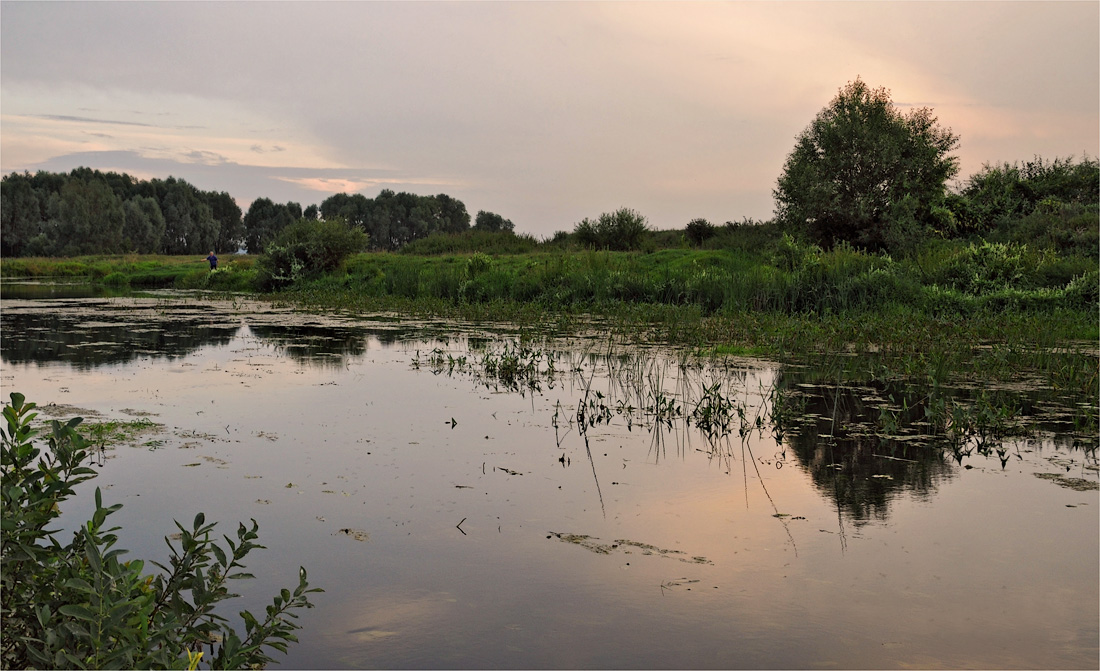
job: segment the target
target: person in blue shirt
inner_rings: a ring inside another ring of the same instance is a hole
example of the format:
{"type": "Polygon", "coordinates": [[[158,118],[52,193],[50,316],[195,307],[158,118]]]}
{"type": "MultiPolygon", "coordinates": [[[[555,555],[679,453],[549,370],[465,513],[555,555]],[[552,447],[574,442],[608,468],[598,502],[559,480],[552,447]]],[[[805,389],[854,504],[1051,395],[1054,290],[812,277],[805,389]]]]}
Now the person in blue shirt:
{"type": "Polygon", "coordinates": [[[214,252],[215,251],[211,251],[209,255],[206,259],[209,262],[211,271],[217,269],[217,264],[218,260],[214,252]]]}

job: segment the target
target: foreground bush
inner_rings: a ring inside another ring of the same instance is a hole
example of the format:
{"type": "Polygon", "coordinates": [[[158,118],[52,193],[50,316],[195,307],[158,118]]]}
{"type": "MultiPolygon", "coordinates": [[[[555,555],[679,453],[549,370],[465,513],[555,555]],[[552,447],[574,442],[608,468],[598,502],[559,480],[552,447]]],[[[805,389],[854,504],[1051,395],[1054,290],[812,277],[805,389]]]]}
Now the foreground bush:
{"type": "Polygon", "coordinates": [[[104,508],[99,488],[95,493],[96,513],[63,545],[57,529],[46,529],[60,516],[60,505],[74,494],[74,486],[95,477],[96,472],[83,464],[88,457],[87,444],[76,430],[80,417],[63,424],[53,421],[46,452],[32,444],[35,403],[26,403],[23,394],[11,393],[11,403],[2,410],[8,428],[2,437],[2,569],[3,602],[0,606],[0,664],[4,668],[195,668],[204,660],[213,668],[258,668],[272,661],[266,649],[285,651],[289,642],[296,641],[293,609],[311,606],[306,595],[322,590],[308,587],[306,571],[300,568],[299,584],[293,592],[283,589],[260,620],[248,611],[240,612],[246,631],[242,639],[214,609],[219,602],[238,595],[229,592],[228,581],[253,577],[242,571],[244,556],[257,547],[257,524],[238,526],[236,541],[224,536],[226,549],[211,540],[214,524],[207,524],[202,513],[197,514],[190,530],[177,523],[181,535],[177,546],[167,539],[172,552],[167,565],[152,562],[161,571],[146,576],[142,560],[121,560],[126,551],[115,547],[117,527],[105,528],[107,517],[121,508],[121,503],[104,508]]]}

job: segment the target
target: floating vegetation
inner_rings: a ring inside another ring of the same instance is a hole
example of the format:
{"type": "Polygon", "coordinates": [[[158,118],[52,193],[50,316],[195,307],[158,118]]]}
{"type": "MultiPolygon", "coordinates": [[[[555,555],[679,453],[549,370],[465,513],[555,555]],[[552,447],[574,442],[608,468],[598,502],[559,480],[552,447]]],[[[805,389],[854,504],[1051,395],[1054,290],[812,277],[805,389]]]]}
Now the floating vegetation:
{"type": "Polygon", "coordinates": [[[689,556],[683,551],[663,549],[653,545],[632,540],[620,539],[610,543],[599,543],[599,539],[588,535],[553,532],[549,532],[548,539],[556,538],[564,542],[582,547],[597,554],[610,554],[617,549],[629,554],[633,552],[632,548],[644,555],[653,555],[671,558],[685,563],[702,564],[714,564],[704,556],[689,556]]]}
{"type": "Polygon", "coordinates": [[[1095,481],[1082,478],[1067,477],[1059,473],[1034,473],[1035,477],[1051,481],[1060,486],[1076,491],[1090,491],[1100,489],[1100,482],[1095,481]]]}
{"type": "Polygon", "coordinates": [[[359,542],[366,542],[369,538],[369,533],[361,529],[343,528],[336,533],[345,535],[359,542]]]}
{"type": "MultiPolygon", "coordinates": [[[[667,589],[671,589],[676,587],[680,587],[686,585],[695,584],[701,582],[699,579],[680,578],[671,580],[661,583],[662,592],[667,589]]],[[[691,589],[689,586],[687,590],[691,589]]]]}

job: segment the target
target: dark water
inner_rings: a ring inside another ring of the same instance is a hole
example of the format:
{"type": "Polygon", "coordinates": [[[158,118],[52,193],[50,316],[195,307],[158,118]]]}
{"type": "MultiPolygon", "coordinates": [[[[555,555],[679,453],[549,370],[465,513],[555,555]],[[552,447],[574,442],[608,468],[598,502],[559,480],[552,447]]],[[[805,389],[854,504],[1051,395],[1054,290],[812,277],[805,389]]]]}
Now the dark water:
{"type": "MultiPolygon", "coordinates": [[[[2,392],[20,391],[55,416],[85,415],[88,421],[152,419],[160,428],[111,449],[96,481],[107,503],[120,503],[121,544],[140,557],[164,560],[163,536],[201,510],[231,534],[238,520],[257,519],[264,550],[249,558],[255,575],[229,610],[260,609],[280,587],[294,586],[299,564],[322,589],[283,665],[292,668],[896,668],[900,667],[1097,668],[1100,633],[1100,510],[1096,455],[1075,442],[1070,423],[1045,416],[1036,435],[999,441],[994,449],[950,450],[944,437],[882,429],[882,413],[906,390],[821,383],[813,371],[748,360],[699,361],[678,352],[610,345],[605,337],[530,344],[540,356],[537,375],[510,384],[484,370],[522,347],[508,329],[301,314],[238,302],[154,298],[58,297],[2,301],[2,392]],[[730,421],[724,429],[702,430],[708,408],[730,421]]],[[[87,495],[65,510],[74,520],[92,507],[87,495]]]]}

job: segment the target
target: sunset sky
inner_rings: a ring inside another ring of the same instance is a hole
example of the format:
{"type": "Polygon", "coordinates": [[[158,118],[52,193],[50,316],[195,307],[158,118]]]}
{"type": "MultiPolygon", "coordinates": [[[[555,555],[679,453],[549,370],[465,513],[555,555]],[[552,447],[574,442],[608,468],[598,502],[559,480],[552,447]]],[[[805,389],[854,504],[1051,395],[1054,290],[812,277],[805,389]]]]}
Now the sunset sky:
{"type": "Polygon", "coordinates": [[[585,218],[625,206],[645,214],[654,228],[679,228],[697,216],[720,222],[773,216],[772,190],[797,136],[849,80],[887,87],[899,107],[927,106],[960,137],[961,178],[992,162],[1100,154],[1100,2],[760,2],[721,3],[647,2],[235,2],[3,2],[0,6],[0,170],[67,172],[80,165],[129,173],[141,178],[178,176],[204,190],[228,191],[245,211],[257,196],[312,205],[339,191],[374,196],[382,189],[459,197],[471,214],[488,209],[514,221],[517,231],[545,238],[585,218]]]}

